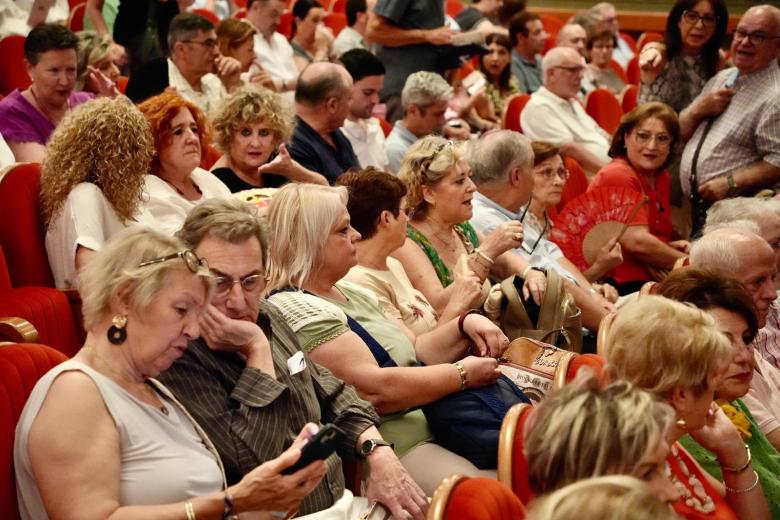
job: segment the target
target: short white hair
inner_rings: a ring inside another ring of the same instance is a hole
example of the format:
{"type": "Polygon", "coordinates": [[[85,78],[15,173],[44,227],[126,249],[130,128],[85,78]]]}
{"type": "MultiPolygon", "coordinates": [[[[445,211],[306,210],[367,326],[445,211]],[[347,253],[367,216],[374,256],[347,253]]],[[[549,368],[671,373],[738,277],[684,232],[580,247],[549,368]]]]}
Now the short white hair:
{"type": "Polygon", "coordinates": [[[743,197],[736,197],[717,201],[712,207],[708,209],[705,227],[703,233],[705,234],[715,228],[714,226],[720,226],[741,220],[746,220],[754,223],[760,228],[760,218],[768,212],[773,212],[780,217],[780,201],[772,199],[762,199],[743,197]]]}
{"type": "Polygon", "coordinates": [[[554,47],[545,54],[542,60],[542,76],[546,81],[547,72],[549,69],[559,65],[567,54],[571,53],[578,58],[582,58],[575,49],[568,47],[554,47]]]}
{"type": "Polygon", "coordinates": [[[766,244],[765,240],[748,227],[747,223],[743,221],[740,227],[732,225],[718,228],[709,232],[692,244],[690,255],[691,265],[697,267],[710,268],[724,274],[732,275],[741,269],[742,259],[737,251],[736,246],[739,242],[756,241],[766,244]]]}
{"type": "Polygon", "coordinates": [[[401,94],[401,98],[402,106],[405,112],[412,105],[417,105],[418,107],[425,108],[439,101],[448,101],[453,92],[452,88],[442,76],[436,73],[427,71],[419,71],[408,76],[401,94]]]}

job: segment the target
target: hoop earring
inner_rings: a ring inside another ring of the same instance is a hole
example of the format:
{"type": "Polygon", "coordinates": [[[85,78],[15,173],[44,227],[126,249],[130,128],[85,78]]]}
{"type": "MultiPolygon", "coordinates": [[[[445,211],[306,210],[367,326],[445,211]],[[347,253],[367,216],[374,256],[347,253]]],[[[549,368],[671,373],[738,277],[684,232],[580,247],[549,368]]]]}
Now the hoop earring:
{"type": "Polygon", "coordinates": [[[684,418],[681,418],[676,421],[676,425],[680,428],[684,430],[687,430],[687,423],[684,418]]]}
{"type": "Polygon", "coordinates": [[[120,315],[115,315],[112,319],[112,325],[107,332],[107,337],[110,342],[115,345],[120,345],[126,340],[127,336],[126,326],[128,317],[120,315]]]}

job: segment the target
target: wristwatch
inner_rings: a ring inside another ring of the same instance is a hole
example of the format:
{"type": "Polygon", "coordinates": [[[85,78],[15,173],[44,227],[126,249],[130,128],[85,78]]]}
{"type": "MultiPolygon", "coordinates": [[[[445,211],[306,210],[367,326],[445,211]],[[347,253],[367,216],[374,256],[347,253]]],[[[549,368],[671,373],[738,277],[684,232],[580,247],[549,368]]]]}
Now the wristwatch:
{"type": "Polygon", "coordinates": [[[726,174],[726,179],[728,187],[727,196],[730,197],[735,197],[739,196],[739,189],[736,183],[732,173],[726,174]]]}
{"type": "Polygon", "coordinates": [[[380,439],[368,439],[362,443],[359,455],[362,458],[367,458],[377,447],[382,446],[387,446],[394,450],[394,444],[385,441],[380,439]]]}

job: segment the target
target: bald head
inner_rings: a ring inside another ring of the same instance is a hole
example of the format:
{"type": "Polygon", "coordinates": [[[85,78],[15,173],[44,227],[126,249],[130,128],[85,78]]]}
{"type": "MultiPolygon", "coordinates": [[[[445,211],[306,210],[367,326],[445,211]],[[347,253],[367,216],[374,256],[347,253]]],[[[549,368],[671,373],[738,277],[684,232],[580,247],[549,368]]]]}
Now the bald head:
{"type": "Polygon", "coordinates": [[[556,95],[565,99],[571,98],[577,95],[584,74],[585,66],[585,61],[574,49],[567,47],[555,47],[545,54],[542,63],[544,86],[556,95]]]}
{"type": "Polygon", "coordinates": [[[770,5],[760,5],[749,8],[740,19],[736,29],[731,48],[733,64],[743,76],[762,70],[775,61],[780,50],[780,9],[770,5]],[[759,44],[753,43],[743,36],[747,34],[761,34],[765,36],[764,41],[759,44]]]}
{"type": "Polygon", "coordinates": [[[563,26],[559,31],[556,38],[556,44],[560,47],[567,47],[575,49],[579,55],[585,57],[587,40],[587,33],[584,27],[580,24],[572,23],[563,26]]]}
{"type": "Polygon", "coordinates": [[[328,62],[313,62],[302,71],[297,81],[295,96],[296,103],[313,108],[321,105],[331,98],[342,96],[345,91],[352,89],[352,79],[348,72],[342,65],[328,62]]]}

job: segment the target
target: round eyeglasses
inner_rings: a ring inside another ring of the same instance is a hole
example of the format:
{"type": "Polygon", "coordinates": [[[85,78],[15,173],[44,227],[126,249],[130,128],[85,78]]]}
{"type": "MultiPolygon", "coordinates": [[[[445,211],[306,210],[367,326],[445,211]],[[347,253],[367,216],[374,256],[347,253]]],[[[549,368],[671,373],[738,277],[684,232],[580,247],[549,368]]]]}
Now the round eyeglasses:
{"type": "Polygon", "coordinates": [[[200,268],[208,269],[208,264],[205,259],[198,257],[193,250],[184,250],[175,253],[140,263],[137,267],[145,267],[177,258],[181,258],[189,270],[193,273],[198,273],[200,268]]]}

